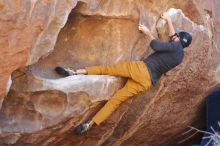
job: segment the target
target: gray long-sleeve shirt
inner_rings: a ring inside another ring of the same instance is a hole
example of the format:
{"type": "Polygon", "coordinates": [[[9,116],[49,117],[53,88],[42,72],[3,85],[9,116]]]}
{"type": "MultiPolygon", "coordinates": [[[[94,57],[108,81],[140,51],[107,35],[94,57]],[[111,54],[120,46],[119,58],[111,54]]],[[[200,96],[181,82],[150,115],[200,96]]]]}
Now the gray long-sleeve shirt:
{"type": "Polygon", "coordinates": [[[184,51],[182,46],[180,42],[173,42],[175,41],[169,42],[163,42],[153,39],[150,43],[151,48],[156,52],[153,53],[145,59],[143,60],[145,64],[146,64],[150,74],[152,82],[152,83],[154,86],[161,77],[161,75],[165,73],[181,63],[183,59],[184,55],[184,51]]]}

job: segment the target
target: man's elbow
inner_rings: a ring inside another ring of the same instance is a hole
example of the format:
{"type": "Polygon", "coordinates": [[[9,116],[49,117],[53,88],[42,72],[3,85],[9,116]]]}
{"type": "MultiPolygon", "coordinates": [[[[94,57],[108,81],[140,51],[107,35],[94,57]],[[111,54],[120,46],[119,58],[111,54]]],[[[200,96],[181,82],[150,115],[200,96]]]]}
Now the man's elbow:
{"type": "Polygon", "coordinates": [[[157,48],[157,42],[155,39],[151,40],[150,45],[150,46],[152,49],[157,48]]]}

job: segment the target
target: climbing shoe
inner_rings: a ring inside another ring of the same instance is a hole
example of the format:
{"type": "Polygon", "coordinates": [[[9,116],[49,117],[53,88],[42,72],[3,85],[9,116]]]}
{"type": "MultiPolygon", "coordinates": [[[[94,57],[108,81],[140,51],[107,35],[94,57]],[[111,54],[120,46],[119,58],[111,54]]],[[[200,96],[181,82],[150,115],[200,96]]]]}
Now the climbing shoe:
{"type": "Polygon", "coordinates": [[[70,76],[73,75],[77,75],[77,73],[73,70],[69,68],[59,67],[59,66],[55,68],[56,73],[64,77],[70,76]]]}
{"type": "Polygon", "coordinates": [[[88,123],[83,123],[79,125],[74,129],[74,133],[77,135],[79,135],[89,130],[89,129],[93,126],[88,123]]]}

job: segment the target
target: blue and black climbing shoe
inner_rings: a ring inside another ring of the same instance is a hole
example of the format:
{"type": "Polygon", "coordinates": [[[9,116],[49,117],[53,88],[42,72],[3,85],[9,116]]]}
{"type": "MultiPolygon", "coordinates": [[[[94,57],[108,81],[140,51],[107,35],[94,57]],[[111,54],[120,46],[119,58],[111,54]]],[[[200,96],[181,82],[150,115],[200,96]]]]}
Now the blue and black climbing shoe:
{"type": "Polygon", "coordinates": [[[64,77],[70,76],[73,75],[77,75],[77,73],[73,70],[69,68],[66,68],[58,66],[58,67],[55,68],[56,73],[64,77]]]}
{"type": "Polygon", "coordinates": [[[83,123],[79,125],[74,129],[74,133],[77,135],[79,135],[89,130],[92,126],[88,123],[83,123]]]}

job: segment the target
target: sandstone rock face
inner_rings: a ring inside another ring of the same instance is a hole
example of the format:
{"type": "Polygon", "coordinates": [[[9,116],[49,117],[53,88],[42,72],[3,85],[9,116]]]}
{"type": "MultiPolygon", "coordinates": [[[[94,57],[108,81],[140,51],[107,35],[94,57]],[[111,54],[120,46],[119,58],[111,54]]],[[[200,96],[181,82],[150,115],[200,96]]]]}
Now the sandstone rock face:
{"type": "Polygon", "coordinates": [[[0,25],[1,29],[0,31],[1,37],[0,42],[1,46],[0,55],[1,53],[0,74],[0,106],[7,92],[7,88],[9,88],[11,84],[7,84],[10,80],[10,76],[13,71],[19,68],[35,63],[38,59],[52,50],[53,50],[56,40],[58,34],[60,30],[65,24],[67,20],[69,14],[71,10],[76,4],[78,0],[69,0],[63,1],[51,0],[47,1],[43,0],[9,0],[5,1],[0,1],[0,25]]]}
{"type": "Polygon", "coordinates": [[[0,2],[0,15],[1,37],[0,41],[2,45],[0,63],[0,73],[1,77],[0,96],[3,102],[0,112],[0,143],[7,145],[24,146],[28,145],[33,146],[96,146],[100,145],[105,146],[137,146],[163,146],[190,145],[190,141],[183,140],[187,137],[180,135],[186,131],[189,124],[200,128],[204,123],[202,118],[205,96],[212,90],[220,85],[220,69],[219,60],[220,18],[217,10],[220,5],[218,0],[171,1],[167,0],[161,1],[130,0],[120,1],[116,0],[106,1],[101,0],[79,1],[34,0],[30,1],[20,0],[0,2]],[[159,19],[159,15],[167,9],[175,28],[189,31],[193,36],[193,44],[185,50],[185,57],[183,63],[164,75],[158,84],[144,93],[134,97],[122,104],[107,121],[98,126],[93,127],[89,132],[81,136],[72,135],[72,129],[81,122],[91,118],[115,92],[124,85],[125,79],[111,76],[74,76],[61,78],[52,70],[57,66],[70,67],[76,69],[94,65],[109,65],[131,60],[141,60],[153,52],[149,45],[149,40],[137,30],[138,22],[147,25],[155,36],[167,42],[167,28],[166,23],[159,19]]]}

